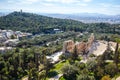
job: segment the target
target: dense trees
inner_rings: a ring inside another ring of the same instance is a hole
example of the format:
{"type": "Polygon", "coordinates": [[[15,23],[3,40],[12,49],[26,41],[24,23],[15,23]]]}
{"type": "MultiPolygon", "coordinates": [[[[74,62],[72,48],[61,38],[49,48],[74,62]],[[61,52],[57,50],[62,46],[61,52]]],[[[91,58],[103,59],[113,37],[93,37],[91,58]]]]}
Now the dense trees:
{"type": "Polygon", "coordinates": [[[65,33],[55,34],[47,34],[35,36],[33,38],[29,39],[24,39],[18,44],[16,45],[19,47],[25,46],[28,47],[35,45],[41,46],[42,45],[47,46],[45,47],[49,46],[47,44],[49,41],[49,44],[54,44],[59,45],[57,44],[61,41],[59,40],[63,40],[73,36],[75,36],[79,33],[73,32],[63,32],[65,33]]]}
{"type": "Polygon", "coordinates": [[[20,48],[17,48],[15,50],[8,52],[4,54],[0,54],[0,79],[3,80],[14,80],[21,79],[23,76],[28,75],[28,79],[31,80],[36,80],[40,79],[39,80],[43,78],[48,75],[48,72],[50,68],[50,66],[52,66],[51,62],[50,64],[50,61],[47,60],[45,54],[46,56],[45,52],[44,54],[39,51],[39,48],[35,47],[37,48],[31,47],[33,48],[21,48],[19,49],[21,50],[17,50],[20,48]],[[39,66],[40,68],[42,64],[43,66],[40,70],[39,66]],[[43,76],[40,75],[45,75],[43,76]]]}
{"type": "Polygon", "coordinates": [[[120,34],[119,28],[119,24],[115,24],[111,25],[108,23],[92,23],[88,25],[87,30],[87,31],[95,33],[107,33],[120,34]]]}
{"type": "MultiPolygon", "coordinates": [[[[74,74],[77,76],[73,78],[75,79],[73,80],[111,80],[111,78],[112,78],[119,74],[120,68],[118,65],[120,64],[119,60],[120,56],[118,55],[117,56],[116,58],[116,53],[115,53],[108,47],[105,52],[101,55],[96,57],[96,60],[95,57],[92,58],[87,61],[87,63],[83,63],[78,61],[74,61],[72,64],[73,67],[74,65],[73,69],[70,70],[78,69],[77,70],[76,74],[75,72],[74,74]],[[115,59],[116,61],[114,61],[115,59]],[[116,64],[117,61],[117,65],[116,64]]],[[[69,70],[70,68],[65,66],[61,69],[65,70],[61,72],[64,72],[62,73],[67,75],[67,77],[71,77],[67,71],[71,72],[69,70]]],[[[67,80],[70,80],[68,79],[67,79],[65,75],[62,76],[67,80]]],[[[118,52],[119,55],[119,50],[117,49],[117,53],[118,52]]],[[[118,48],[118,44],[117,47],[118,48]]]]}
{"type": "Polygon", "coordinates": [[[32,32],[34,34],[39,33],[46,32],[46,30],[49,30],[53,28],[58,28],[64,31],[72,30],[76,31],[80,30],[80,27],[83,31],[85,29],[82,29],[82,26],[84,26],[84,24],[80,22],[72,20],[63,19],[59,19],[55,18],[47,17],[35,14],[27,13],[14,12],[6,16],[0,17],[0,25],[1,29],[7,29],[18,30],[26,32],[32,32]]]}
{"type": "Polygon", "coordinates": [[[51,31],[51,29],[56,28],[58,28],[64,31],[73,31],[77,32],[78,31],[83,32],[85,31],[91,32],[110,33],[118,33],[118,34],[120,33],[119,28],[119,24],[113,25],[106,23],[100,23],[88,24],[80,23],[82,22],[66,19],[60,19],[48,17],[43,16],[35,14],[30,13],[18,12],[13,12],[6,16],[0,17],[0,28],[2,29],[6,29],[19,30],[25,32],[30,32],[34,34],[41,33],[48,31],[51,31]]]}
{"type": "Polygon", "coordinates": [[[77,80],[95,80],[94,76],[91,76],[87,74],[79,74],[81,75],[77,76],[77,80]]]}
{"type": "Polygon", "coordinates": [[[74,66],[70,65],[66,65],[61,68],[63,69],[61,69],[64,74],[64,76],[65,76],[67,80],[74,80],[76,78],[77,68],[74,66]]]}
{"type": "Polygon", "coordinates": [[[116,73],[117,66],[113,63],[111,63],[105,66],[105,73],[110,75],[111,77],[115,77],[114,76],[116,73]]]}

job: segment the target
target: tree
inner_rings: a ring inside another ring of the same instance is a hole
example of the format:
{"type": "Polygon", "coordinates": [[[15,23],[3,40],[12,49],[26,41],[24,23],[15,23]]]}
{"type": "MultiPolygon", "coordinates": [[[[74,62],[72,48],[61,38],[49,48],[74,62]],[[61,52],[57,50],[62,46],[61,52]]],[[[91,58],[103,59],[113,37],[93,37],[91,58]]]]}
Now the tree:
{"type": "Polygon", "coordinates": [[[50,60],[45,57],[47,56],[44,56],[44,65],[45,75],[44,80],[46,80],[47,74],[48,76],[49,71],[52,66],[52,64],[50,60]]]}
{"type": "Polygon", "coordinates": [[[114,64],[116,63],[109,63],[109,64],[105,66],[105,73],[111,75],[109,76],[114,77],[116,73],[116,68],[118,67],[114,64]]]}
{"type": "Polygon", "coordinates": [[[6,69],[5,62],[4,61],[0,61],[0,80],[3,80],[8,79],[6,75],[6,69]]]}
{"type": "Polygon", "coordinates": [[[80,71],[84,69],[85,67],[86,69],[86,64],[85,63],[75,62],[75,64],[74,64],[80,71]]]}
{"type": "Polygon", "coordinates": [[[102,56],[101,55],[102,58],[100,59],[107,60],[112,60],[113,58],[113,51],[109,49],[106,49],[102,56]]]}
{"type": "Polygon", "coordinates": [[[36,68],[39,69],[39,60],[40,56],[39,58],[40,54],[39,53],[35,53],[34,58],[35,56],[35,60],[36,68]]]}
{"type": "Polygon", "coordinates": [[[25,49],[21,55],[21,65],[24,71],[27,67],[27,63],[26,65],[27,61],[27,58],[28,54],[27,56],[28,50],[25,49]]]}
{"type": "Polygon", "coordinates": [[[97,66],[104,67],[105,65],[105,61],[104,54],[97,57],[97,66]]]}
{"type": "Polygon", "coordinates": [[[116,38],[116,43],[117,41],[116,45],[114,58],[114,61],[117,67],[116,70],[116,72],[118,72],[118,68],[119,58],[119,52],[118,52],[120,40],[119,38],[116,38]]]}
{"type": "Polygon", "coordinates": [[[103,69],[99,66],[97,66],[94,71],[94,74],[96,75],[94,75],[96,79],[99,79],[97,80],[101,79],[102,75],[103,77],[105,73],[104,74],[104,69],[103,69]]]}
{"type": "Polygon", "coordinates": [[[71,57],[72,57],[73,60],[76,60],[78,58],[77,47],[75,45],[74,50],[71,57]]]}
{"type": "Polygon", "coordinates": [[[82,69],[84,70],[80,70],[78,75],[77,76],[77,80],[95,80],[95,78],[93,74],[86,68],[82,69]]]}
{"type": "Polygon", "coordinates": [[[87,74],[88,75],[84,74],[81,74],[77,76],[77,80],[95,80],[94,76],[91,76],[87,74]]]}
{"type": "Polygon", "coordinates": [[[64,75],[64,77],[68,79],[68,80],[72,80],[76,79],[76,75],[78,72],[77,73],[78,69],[74,66],[70,65],[64,65],[61,69],[61,70],[64,75]]]}
{"type": "Polygon", "coordinates": [[[38,80],[39,76],[38,78],[38,74],[39,74],[37,69],[36,68],[32,68],[28,70],[30,71],[26,72],[28,73],[28,80],[38,80]]]}
{"type": "Polygon", "coordinates": [[[64,55],[66,54],[63,54],[59,56],[59,59],[64,60],[68,58],[64,55]]]}
{"type": "Polygon", "coordinates": [[[90,72],[93,72],[97,66],[97,62],[94,60],[89,60],[88,62],[87,60],[86,67],[90,72]]]}
{"type": "Polygon", "coordinates": [[[44,70],[40,72],[38,76],[38,80],[43,80],[46,73],[46,71],[44,70]]]}

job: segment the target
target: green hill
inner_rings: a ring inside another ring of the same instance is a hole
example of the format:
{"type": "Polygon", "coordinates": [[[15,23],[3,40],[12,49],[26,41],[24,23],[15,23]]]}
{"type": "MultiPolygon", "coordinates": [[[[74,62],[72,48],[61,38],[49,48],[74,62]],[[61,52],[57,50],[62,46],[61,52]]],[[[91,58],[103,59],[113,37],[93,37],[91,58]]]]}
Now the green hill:
{"type": "Polygon", "coordinates": [[[15,12],[11,13],[5,16],[0,17],[0,29],[11,29],[17,31],[15,30],[19,30],[25,32],[29,32],[35,34],[46,32],[48,30],[50,30],[54,28],[58,28],[64,31],[79,31],[81,32],[86,31],[90,32],[105,33],[116,33],[120,34],[120,29],[119,24],[115,24],[103,23],[98,23],[86,24],[78,21],[67,19],[61,19],[49,17],[39,15],[31,13],[18,12],[15,12]]]}
{"type": "Polygon", "coordinates": [[[74,31],[82,30],[83,26],[85,26],[85,24],[77,21],[65,19],[60,19],[48,17],[35,14],[30,13],[26,13],[22,12],[23,13],[19,12],[14,12],[12,13],[11,13],[5,16],[1,17],[0,18],[0,28],[3,29],[7,29],[18,30],[26,32],[39,33],[43,32],[47,29],[54,28],[58,28],[64,31],[71,30],[76,30],[74,31]]]}

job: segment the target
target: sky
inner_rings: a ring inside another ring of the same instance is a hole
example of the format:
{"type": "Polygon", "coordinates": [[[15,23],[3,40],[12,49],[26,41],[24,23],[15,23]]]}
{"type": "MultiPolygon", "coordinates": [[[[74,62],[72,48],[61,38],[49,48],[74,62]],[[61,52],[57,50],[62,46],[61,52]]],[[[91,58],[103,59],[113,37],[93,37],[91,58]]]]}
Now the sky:
{"type": "Polygon", "coordinates": [[[52,13],[67,14],[82,13],[99,13],[103,14],[116,15],[120,14],[120,0],[0,0],[0,12],[11,11],[11,12],[14,11],[20,11],[22,8],[23,12],[41,13],[52,13]]]}

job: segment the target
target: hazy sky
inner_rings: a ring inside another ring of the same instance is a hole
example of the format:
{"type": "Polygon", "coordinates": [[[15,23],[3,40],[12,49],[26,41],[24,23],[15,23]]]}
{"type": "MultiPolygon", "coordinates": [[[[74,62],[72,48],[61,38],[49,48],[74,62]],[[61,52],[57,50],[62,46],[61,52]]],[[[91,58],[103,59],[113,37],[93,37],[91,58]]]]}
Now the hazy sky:
{"type": "Polygon", "coordinates": [[[111,14],[111,15],[116,14],[120,14],[120,0],[0,0],[0,12],[5,11],[19,11],[21,9],[26,12],[30,12],[39,13],[37,12],[44,13],[66,13],[64,14],[70,13],[68,14],[73,13],[81,13],[85,12],[92,13],[96,13],[111,14]]]}

